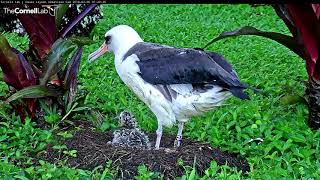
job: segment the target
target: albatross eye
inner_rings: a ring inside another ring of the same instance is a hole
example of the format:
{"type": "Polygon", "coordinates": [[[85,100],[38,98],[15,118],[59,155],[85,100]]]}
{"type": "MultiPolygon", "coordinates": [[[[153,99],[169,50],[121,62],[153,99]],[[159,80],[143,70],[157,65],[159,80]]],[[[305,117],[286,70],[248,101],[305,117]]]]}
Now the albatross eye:
{"type": "Polygon", "coordinates": [[[111,42],[111,36],[109,35],[105,37],[105,41],[107,45],[108,44],[111,42]]]}

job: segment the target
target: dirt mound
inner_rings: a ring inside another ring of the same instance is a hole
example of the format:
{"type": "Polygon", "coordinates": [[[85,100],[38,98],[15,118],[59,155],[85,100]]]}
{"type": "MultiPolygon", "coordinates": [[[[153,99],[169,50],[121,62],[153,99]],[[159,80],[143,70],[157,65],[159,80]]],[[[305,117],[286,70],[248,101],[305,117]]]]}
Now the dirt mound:
{"type": "MultiPolygon", "coordinates": [[[[40,158],[52,163],[58,163],[59,161],[66,160],[68,166],[78,168],[91,170],[100,165],[104,165],[107,161],[112,161],[112,167],[118,170],[120,177],[127,178],[137,175],[137,167],[142,164],[143,164],[151,170],[155,172],[160,172],[163,177],[172,179],[172,178],[184,175],[184,168],[178,163],[180,159],[183,161],[184,166],[189,166],[193,167],[194,163],[199,174],[203,175],[204,171],[210,166],[210,161],[215,160],[220,165],[228,164],[231,167],[236,167],[244,172],[250,171],[248,163],[237,154],[224,152],[217,148],[213,148],[209,145],[190,140],[185,138],[182,142],[182,147],[176,149],[172,148],[175,137],[171,136],[163,135],[161,142],[161,150],[145,150],[119,147],[115,147],[106,143],[112,139],[112,132],[95,132],[89,128],[76,132],[72,138],[62,141],[61,143],[65,144],[69,150],[77,150],[77,157],[68,157],[59,150],[53,149],[50,144],[40,158]]],[[[153,146],[155,141],[155,136],[153,133],[148,135],[153,146]]]]}

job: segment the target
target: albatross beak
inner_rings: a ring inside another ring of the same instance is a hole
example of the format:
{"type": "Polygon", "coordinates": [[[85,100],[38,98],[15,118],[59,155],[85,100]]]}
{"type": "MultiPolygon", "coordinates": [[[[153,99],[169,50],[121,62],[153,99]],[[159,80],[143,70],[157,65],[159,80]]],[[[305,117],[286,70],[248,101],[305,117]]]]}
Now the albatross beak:
{"type": "Polygon", "coordinates": [[[101,47],[94,52],[92,53],[88,56],[88,63],[91,63],[92,62],[99,57],[108,51],[108,47],[106,43],[104,43],[100,46],[101,47]]]}

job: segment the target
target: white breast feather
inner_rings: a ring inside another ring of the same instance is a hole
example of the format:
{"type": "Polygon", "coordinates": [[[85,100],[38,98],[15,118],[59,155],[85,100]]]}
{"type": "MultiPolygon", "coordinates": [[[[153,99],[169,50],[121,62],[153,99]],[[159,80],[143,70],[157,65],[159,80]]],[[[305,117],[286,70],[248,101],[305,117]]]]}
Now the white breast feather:
{"type": "Polygon", "coordinates": [[[158,120],[165,126],[170,126],[174,124],[176,119],[175,120],[175,115],[172,110],[171,103],[165,98],[161,92],[152,85],[144,81],[138,73],[140,70],[138,64],[135,62],[139,60],[135,54],[133,54],[120,63],[116,63],[116,69],[120,77],[127,86],[147,105],[156,116],[158,120]]]}

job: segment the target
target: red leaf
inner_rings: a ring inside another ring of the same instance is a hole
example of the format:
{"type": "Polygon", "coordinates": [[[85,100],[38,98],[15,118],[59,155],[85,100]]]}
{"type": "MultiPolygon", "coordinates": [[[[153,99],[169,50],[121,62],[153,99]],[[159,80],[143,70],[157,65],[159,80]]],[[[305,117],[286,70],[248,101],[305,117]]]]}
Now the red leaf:
{"type": "MultiPolygon", "coordinates": [[[[18,17],[26,31],[29,36],[31,48],[35,51],[38,57],[42,60],[49,52],[53,43],[54,43],[56,35],[56,32],[55,17],[48,14],[17,14],[18,17]]],[[[36,7],[41,8],[41,6],[39,5],[29,5],[30,9],[36,7]]]]}
{"type": "Polygon", "coordinates": [[[320,14],[320,4],[312,4],[312,9],[313,7],[314,12],[316,15],[318,20],[319,20],[320,14]]]}
{"type": "Polygon", "coordinates": [[[311,5],[307,4],[288,4],[287,7],[288,7],[288,11],[292,18],[297,28],[298,29],[305,48],[306,56],[310,56],[310,58],[315,64],[318,58],[318,37],[317,30],[319,27],[319,22],[318,22],[311,5]]]}
{"type": "Polygon", "coordinates": [[[27,110],[28,113],[31,118],[34,119],[35,117],[36,103],[36,99],[26,99],[25,101],[28,109],[27,110]]]}
{"type": "Polygon", "coordinates": [[[21,66],[20,65],[21,71],[21,75],[18,76],[19,80],[21,83],[22,87],[26,87],[37,84],[36,83],[36,77],[32,68],[32,67],[25,58],[22,53],[17,50],[13,48],[12,49],[12,50],[17,56],[20,62],[21,66]]]}
{"type": "Polygon", "coordinates": [[[316,63],[313,61],[308,57],[306,57],[305,60],[307,72],[308,72],[309,76],[312,76],[314,74],[315,66],[316,63]]]}
{"type": "Polygon", "coordinates": [[[15,111],[19,116],[24,124],[26,116],[24,109],[24,106],[20,104],[16,104],[14,105],[13,106],[13,107],[15,111]]]}
{"type": "Polygon", "coordinates": [[[302,3],[298,4],[290,4],[282,5],[278,4],[273,6],[276,11],[278,15],[286,24],[298,43],[302,45],[300,48],[304,51],[303,56],[306,62],[306,67],[309,77],[313,77],[317,80],[320,80],[320,61],[318,61],[319,57],[320,45],[320,23],[319,19],[320,15],[320,4],[313,4],[302,3]]]}
{"type": "Polygon", "coordinates": [[[36,83],[36,78],[33,71],[31,66],[20,52],[10,46],[4,36],[0,35],[0,66],[3,72],[4,76],[4,80],[8,85],[12,86],[18,90],[28,86],[35,85],[36,83]]]}

